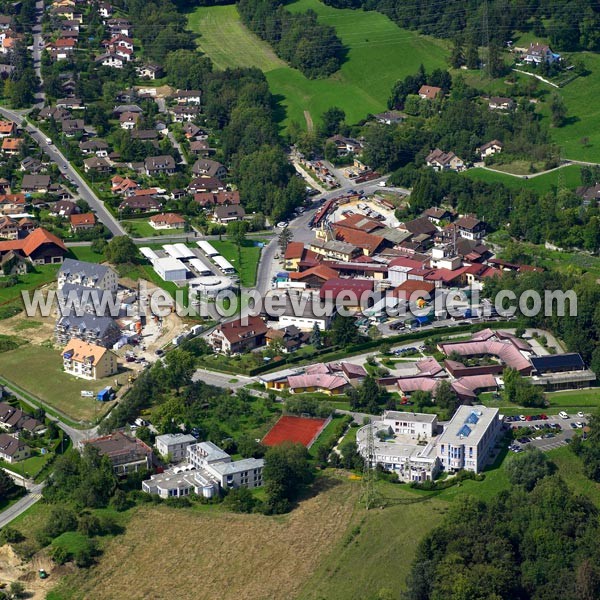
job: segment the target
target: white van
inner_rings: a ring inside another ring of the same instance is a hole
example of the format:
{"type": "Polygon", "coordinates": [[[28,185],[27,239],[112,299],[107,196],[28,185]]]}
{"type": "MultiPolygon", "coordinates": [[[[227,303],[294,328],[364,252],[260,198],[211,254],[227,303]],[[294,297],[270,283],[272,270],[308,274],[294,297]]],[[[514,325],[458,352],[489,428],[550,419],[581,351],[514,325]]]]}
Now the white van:
{"type": "Polygon", "coordinates": [[[560,413],[559,411],[559,416],[563,419],[568,419],[569,417],[569,416],[566,412],[562,411],[560,413]]]}

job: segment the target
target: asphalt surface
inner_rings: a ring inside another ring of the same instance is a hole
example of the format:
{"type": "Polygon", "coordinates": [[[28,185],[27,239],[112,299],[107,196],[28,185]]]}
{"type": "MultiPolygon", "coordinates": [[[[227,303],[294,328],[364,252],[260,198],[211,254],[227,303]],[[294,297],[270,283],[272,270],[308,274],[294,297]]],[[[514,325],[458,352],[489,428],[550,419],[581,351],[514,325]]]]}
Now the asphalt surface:
{"type": "Polygon", "coordinates": [[[556,415],[549,415],[547,420],[526,421],[510,422],[506,424],[510,427],[517,427],[521,429],[534,427],[535,425],[544,426],[558,423],[563,428],[559,431],[554,431],[554,437],[548,438],[543,438],[544,431],[538,431],[528,434],[523,434],[524,437],[528,437],[532,440],[525,443],[521,443],[515,440],[514,445],[524,449],[531,446],[535,447],[543,451],[547,451],[558,448],[567,444],[570,439],[574,436],[575,432],[581,432],[580,428],[574,429],[571,427],[571,423],[581,422],[583,425],[587,424],[587,416],[579,417],[575,414],[569,414],[569,419],[564,419],[556,415]]]}
{"type": "Polygon", "coordinates": [[[41,493],[44,484],[42,483],[34,486],[28,491],[26,495],[21,498],[15,503],[5,510],[0,513],[0,528],[3,528],[28,509],[42,497],[41,493]]]}

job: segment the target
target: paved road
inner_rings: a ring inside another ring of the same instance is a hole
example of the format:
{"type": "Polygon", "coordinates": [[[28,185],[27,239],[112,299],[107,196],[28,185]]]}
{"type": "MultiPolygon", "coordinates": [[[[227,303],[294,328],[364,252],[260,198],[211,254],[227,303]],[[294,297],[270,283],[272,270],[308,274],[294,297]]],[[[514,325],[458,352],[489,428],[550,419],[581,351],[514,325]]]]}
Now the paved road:
{"type": "Polygon", "coordinates": [[[0,514],[0,528],[3,528],[24,512],[34,504],[41,498],[41,494],[44,484],[43,483],[33,486],[27,493],[27,494],[20,499],[14,504],[2,512],[0,514]]]}
{"type": "Polygon", "coordinates": [[[254,382],[253,378],[241,375],[229,374],[201,369],[197,369],[192,378],[193,382],[200,381],[214,386],[236,390],[254,382]]]}
{"type": "MultiPolygon", "coordinates": [[[[77,186],[79,195],[88,203],[99,219],[111,232],[114,236],[125,235],[127,234],[121,225],[105,207],[103,202],[99,199],[87,183],[70,164],[60,150],[52,144],[47,143],[45,134],[36,127],[28,123],[25,129],[41,148],[47,153],[51,160],[57,164],[61,173],[66,177],[71,179],[77,186]]],[[[7,118],[12,120],[21,125],[23,124],[24,115],[20,112],[0,107],[0,113],[7,118]]]]}
{"type": "Polygon", "coordinates": [[[44,0],[39,0],[36,4],[36,22],[32,28],[33,38],[33,49],[32,54],[35,73],[40,82],[40,88],[35,95],[36,103],[36,107],[42,108],[45,102],[45,94],[43,90],[43,80],[41,70],[41,55],[43,47],[42,28],[41,24],[43,13],[45,9],[44,0]]]}

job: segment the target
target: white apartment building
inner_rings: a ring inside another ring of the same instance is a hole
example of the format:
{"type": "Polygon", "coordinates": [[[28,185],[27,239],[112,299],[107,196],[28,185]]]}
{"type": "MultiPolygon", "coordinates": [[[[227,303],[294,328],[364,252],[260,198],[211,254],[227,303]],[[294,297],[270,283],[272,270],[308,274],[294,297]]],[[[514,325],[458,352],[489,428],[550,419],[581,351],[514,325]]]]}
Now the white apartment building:
{"type": "Polygon", "coordinates": [[[443,467],[448,471],[455,471],[463,469],[477,473],[483,470],[487,463],[490,453],[502,431],[502,420],[498,409],[479,405],[473,406],[462,405],[458,409],[452,419],[445,427],[443,432],[437,439],[437,455],[443,467]]]}
{"type": "Polygon", "coordinates": [[[186,450],[189,445],[196,443],[196,439],[191,434],[176,433],[174,434],[166,434],[157,436],[155,440],[155,446],[159,454],[163,456],[170,456],[172,462],[178,462],[186,458],[186,450]]]}
{"type": "Polygon", "coordinates": [[[58,289],[61,289],[65,283],[80,285],[82,286],[116,292],[118,288],[118,275],[114,270],[107,266],[66,258],[58,272],[58,289]]]}

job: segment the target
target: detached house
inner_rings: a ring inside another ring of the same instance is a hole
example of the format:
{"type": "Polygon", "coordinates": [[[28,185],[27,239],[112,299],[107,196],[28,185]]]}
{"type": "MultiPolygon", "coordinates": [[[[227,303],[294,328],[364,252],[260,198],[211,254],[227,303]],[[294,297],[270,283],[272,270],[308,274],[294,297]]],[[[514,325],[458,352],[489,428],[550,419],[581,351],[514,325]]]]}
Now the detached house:
{"type": "Polygon", "coordinates": [[[100,454],[108,457],[112,465],[115,474],[121,475],[151,468],[153,463],[154,457],[152,449],[139,439],[130,437],[119,431],[99,438],[81,441],[79,444],[80,451],[88,444],[98,449],[100,454]]]}
{"type": "Polygon", "coordinates": [[[220,163],[216,161],[208,159],[199,159],[194,164],[192,168],[192,174],[195,176],[206,175],[220,179],[226,178],[227,173],[227,169],[220,163]]]}
{"type": "Polygon", "coordinates": [[[543,63],[547,64],[551,64],[560,60],[560,55],[553,52],[547,44],[542,44],[538,42],[531,43],[523,59],[524,62],[534,65],[538,65],[543,63]]]}
{"type": "Polygon", "coordinates": [[[136,68],[136,71],[139,77],[147,79],[152,80],[162,77],[164,72],[162,67],[160,65],[152,64],[147,64],[136,68]]]}
{"type": "Polygon", "coordinates": [[[23,176],[21,188],[23,193],[47,193],[50,187],[51,180],[49,175],[37,175],[27,174],[23,176]]]}
{"type": "Polygon", "coordinates": [[[174,97],[179,104],[194,104],[199,106],[201,103],[201,98],[202,92],[199,90],[178,90],[174,95],[174,97]]]}
{"type": "Polygon", "coordinates": [[[146,175],[151,176],[155,176],[163,174],[170,175],[174,174],[176,170],[176,165],[173,157],[169,155],[163,155],[159,156],[146,158],[144,162],[144,167],[146,175]]]}
{"type": "Polygon", "coordinates": [[[484,222],[472,216],[466,215],[468,216],[461,217],[455,221],[454,225],[458,230],[459,235],[464,238],[471,240],[480,240],[485,236],[486,230],[486,226],[484,222]]]}
{"type": "Polygon", "coordinates": [[[503,144],[500,140],[495,139],[483,145],[476,150],[480,156],[481,160],[483,160],[488,157],[501,152],[503,148],[503,144]]]}
{"type": "Polygon", "coordinates": [[[267,331],[267,327],[263,320],[257,316],[241,318],[225,323],[221,324],[206,337],[209,344],[215,352],[232,354],[245,352],[264,345],[267,331]]]}
{"type": "Polygon", "coordinates": [[[216,206],[213,214],[215,222],[225,224],[235,221],[240,221],[244,219],[245,215],[245,211],[243,207],[239,205],[222,205],[220,206],[216,206]]]}
{"type": "Polygon", "coordinates": [[[73,232],[85,231],[94,228],[96,224],[96,219],[94,213],[85,213],[81,214],[74,214],[70,216],[70,225],[73,232]]]}
{"type": "Polygon", "coordinates": [[[150,216],[149,223],[155,230],[170,229],[176,229],[184,227],[186,220],[182,217],[174,213],[162,213],[151,217],[150,216]]]}
{"type": "Polygon", "coordinates": [[[27,458],[31,455],[30,448],[24,444],[21,440],[14,436],[4,433],[0,434],[0,459],[1,459],[11,464],[27,458]]]}
{"type": "Polygon", "coordinates": [[[461,171],[465,169],[464,161],[457,156],[452,152],[445,152],[437,148],[426,157],[426,163],[428,167],[432,167],[434,170],[441,171],[446,170],[461,171]]]}
{"type": "Polygon", "coordinates": [[[418,94],[421,99],[429,100],[433,100],[439,97],[442,91],[440,87],[424,85],[419,89],[418,94]]]}

